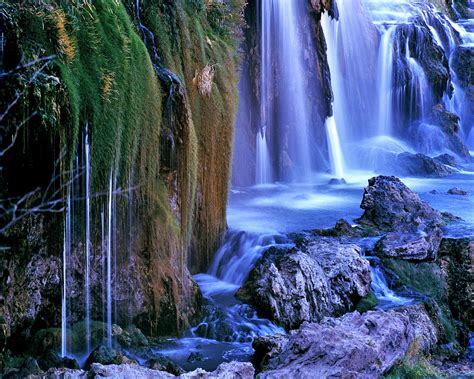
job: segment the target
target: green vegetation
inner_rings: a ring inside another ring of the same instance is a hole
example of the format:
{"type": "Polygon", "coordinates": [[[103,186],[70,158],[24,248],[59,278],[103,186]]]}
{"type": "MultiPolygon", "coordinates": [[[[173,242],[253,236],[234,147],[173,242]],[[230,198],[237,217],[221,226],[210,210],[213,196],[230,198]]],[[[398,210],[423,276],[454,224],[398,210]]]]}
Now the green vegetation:
{"type": "Polygon", "coordinates": [[[405,285],[414,290],[429,297],[433,300],[425,304],[430,317],[437,327],[440,333],[440,338],[441,342],[452,342],[456,341],[457,334],[455,324],[449,308],[448,301],[447,285],[445,275],[437,263],[429,262],[414,263],[403,260],[383,258],[382,262],[385,267],[391,270],[399,276],[399,281],[395,284],[399,286],[405,285]]]}
{"type": "Polygon", "coordinates": [[[420,353],[419,341],[415,339],[410,346],[405,356],[402,361],[394,366],[384,378],[391,379],[414,379],[437,378],[441,377],[440,371],[431,365],[427,357],[422,356],[420,353]]]}
{"type": "Polygon", "coordinates": [[[374,309],[378,303],[378,300],[372,290],[370,290],[367,296],[366,296],[359,301],[356,306],[355,309],[361,313],[374,309]]]}

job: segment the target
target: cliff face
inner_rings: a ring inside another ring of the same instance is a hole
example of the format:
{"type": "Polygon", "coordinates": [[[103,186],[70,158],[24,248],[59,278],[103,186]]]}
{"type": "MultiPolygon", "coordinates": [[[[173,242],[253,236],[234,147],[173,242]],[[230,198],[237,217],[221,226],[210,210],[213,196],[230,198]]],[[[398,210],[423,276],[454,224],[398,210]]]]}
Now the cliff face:
{"type": "Polygon", "coordinates": [[[0,28],[5,38],[0,57],[2,111],[11,105],[2,122],[1,147],[7,146],[12,136],[18,134],[14,145],[2,158],[2,198],[28,196],[24,209],[45,211],[27,211],[17,220],[10,214],[2,214],[2,225],[15,221],[2,235],[2,273],[0,314],[2,329],[1,345],[14,341],[18,346],[41,328],[61,325],[62,254],[67,250],[67,272],[68,324],[84,318],[85,294],[84,273],[88,265],[90,272],[91,319],[102,320],[106,311],[105,298],[107,253],[111,255],[113,271],[111,279],[114,322],[122,324],[134,323],[150,335],[177,334],[199,313],[200,293],[188,271],[205,271],[226,225],[225,216],[235,109],[238,59],[237,49],[243,1],[222,2],[149,0],[138,1],[99,1],[93,2],[22,2],[8,1],[0,7],[0,28]],[[52,207],[38,208],[44,199],[52,207]]]}

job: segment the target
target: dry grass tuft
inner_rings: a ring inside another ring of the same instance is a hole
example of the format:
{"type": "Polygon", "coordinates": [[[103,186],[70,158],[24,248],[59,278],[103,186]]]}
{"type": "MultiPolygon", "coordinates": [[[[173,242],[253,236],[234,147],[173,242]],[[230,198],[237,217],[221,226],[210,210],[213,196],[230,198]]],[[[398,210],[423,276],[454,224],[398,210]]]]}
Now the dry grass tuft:
{"type": "Polygon", "coordinates": [[[59,50],[65,55],[68,62],[72,62],[76,55],[76,47],[74,42],[69,35],[66,29],[67,20],[64,11],[59,10],[55,12],[56,20],[56,25],[58,37],[59,50]]]}
{"type": "Polygon", "coordinates": [[[207,96],[211,94],[213,81],[215,70],[215,65],[211,65],[207,64],[201,71],[196,70],[195,75],[192,81],[197,88],[201,96],[207,96]]]}
{"type": "Polygon", "coordinates": [[[115,82],[114,77],[114,73],[110,72],[104,72],[101,78],[102,84],[102,95],[105,100],[109,100],[108,99],[113,90],[114,84],[115,82]]]}

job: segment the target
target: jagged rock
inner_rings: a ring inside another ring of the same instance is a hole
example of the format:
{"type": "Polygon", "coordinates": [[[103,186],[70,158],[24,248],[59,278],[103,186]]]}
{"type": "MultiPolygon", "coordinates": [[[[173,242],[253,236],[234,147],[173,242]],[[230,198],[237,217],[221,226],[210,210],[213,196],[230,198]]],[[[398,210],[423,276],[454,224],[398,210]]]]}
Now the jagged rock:
{"type": "Polygon", "coordinates": [[[438,227],[442,224],[442,217],[440,213],[431,207],[428,203],[421,201],[419,196],[402,183],[400,179],[392,176],[378,176],[369,179],[369,185],[365,188],[362,202],[360,206],[364,211],[363,215],[357,220],[360,224],[386,231],[393,231],[411,233],[438,227]]]}
{"type": "Polygon", "coordinates": [[[261,373],[260,378],[278,378],[282,377],[295,378],[336,377],[353,378],[378,377],[388,370],[404,356],[414,338],[414,333],[408,317],[400,313],[379,311],[370,311],[361,315],[357,312],[350,313],[338,318],[326,318],[320,323],[305,323],[289,337],[288,341],[278,355],[268,361],[267,371],[261,373]]]}
{"type": "Polygon", "coordinates": [[[424,232],[416,233],[406,233],[392,232],[385,235],[376,243],[375,248],[377,255],[392,258],[399,258],[409,260],[423,261],[428,260],[434,260],[442,238],[442,232],[440,228],[433,228],[428,235],[424,232]]]}
{"type": "Polygon", "coordinates": [[[258,371],[262,371],[267,367],[270,360],[280,354],[283,349],[288,342],[289,336],[282,334],[277,334],[275,335],[259,336],[255,338],[252,343],[252,346],[255,352],[252,358],[252,361],[257,370],[258,371]]]}
{"type": "Polygon", "coordinates": [[[438,331],[425,308],[425,304],[418,304],[405,307],[397,308],[393,311],[401,313],[407,316],[409,320],[409,322],[413,329],[414,337],[417,341],[418,347],[422,352],[426,352],[435,346],[438,341],[438,331]]]}
{"type": "Polygon", "coordinates": [[[322,236],[340,237],[341,236],[357,236],[360,234],[357,228],[353,228],[345,219],[338,220],[333,228],[323,229],[318,229],[313,231],[314,234],[322,236]]]}
{"type": "Polygon", "coordinates": [[[249,363],[231,361],[233,362],[223,363],[213,372],[208,372],[202,369],[197,369],[191,372],[181,374],[178,376],[162,371],[155,370],[137,365],[124,364],[118,365],[103,365],[98,363],[94,363],[89,372],[82,370],[58,369],[50,369],[46,373],[38,375],[32,375],[29,379],[58,379],[62,378],[75,379],[79,379],[92,378],[97,379],[105,377],[111,377],[117,379],[166,379],[170,378],[191,379],[232,379],[236,378],[245,379],[254,379],[254,367],[249,363]]]}
{"type": "Polygon", "coordinates": [[[461,188],[455,187],[450,189],[449,189],[447,193],[453,195],[460,195],[465,196],[469,194],[469,192],[461,188]]]}
{"type": "Polygon", "coordinates": [[[430,117],[430,123],[438,126],[443,132],[445,136],[445,140],[444,145],[449,149],[463,158],[470,158],[470,154],[468,148],[467,148],[459,135],[460,129],[460,120],[459,116],[444,109],[443,104],[438,104],[433,107],[430,117]]]}
{"type": "Polygon", "coordinates": [[[93,363],[98,363],[106,365],[119,364],[117,365],[126,364],[136,364],[135,361],[127,357],[122,353],[115,350],[111,348],[103,346],[100,346],[93,350],[87,359],[85,366],[87,368],[92,367],[93,363]]]}
{"type": "Polygon", "coordinates": [[[370,288],[370,270],[369,263],[360,257],[360,249],[356,246],[322,238],[312,238],[298,248],[287,250],[273,248],[269,249],[259,261],[251,272],[247,281],[237,294],[240,298],[254,306],[260,315],[275,321],[288,329],[296,328],[304,321],[318,321],[325,316],[342,314],[351,310],[356,302],[367,294],[370,288]]]}
{"type": "Polygon", "coordinates": [[[413,154],[405,151],[404,153],[398,154],[392,167],[396,173],[400,175],[413,176],[443,177],[453,174],[456,171],[441,161],[445,158],[435,159],[437,158],[431,158],[423,154],[413,154]]]}
{"type": "Polygon", "coordinates": [[[467,238],[458,239],[444,238],[441,242],[439,250],[440,263],[447,275],[448,293],[447,297],[450,308],[455,318],[464,322],[470,330],[474,330],[474,305],[473,301],[474,287],[474,242],[467,238]]]}

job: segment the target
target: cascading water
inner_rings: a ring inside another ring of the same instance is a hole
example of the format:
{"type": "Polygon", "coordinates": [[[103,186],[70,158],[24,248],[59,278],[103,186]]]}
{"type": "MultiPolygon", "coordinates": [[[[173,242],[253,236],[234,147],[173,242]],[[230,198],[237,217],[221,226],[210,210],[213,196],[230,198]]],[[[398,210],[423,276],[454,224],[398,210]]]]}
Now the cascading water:
{"type": "Polygon", "coordinates": [[[71,248],[71,195],[72,194],[68,193],[66,209],[66,213],[64,225],[64,231],[63,238],[64,236],[63,249],[63,268],[62,272],[63,278],[62,300],[61,317],[61,357],[67,357],[67,293],[68,287],[67,272],[68,264],[71,248]]]}
{"type": "Polygon", "coordinates": [[[392,124],[393,106],[392,95],[393,87],[392,83],[393,69],[393,39],[396,27],[392,26],[383,32],[379,49],[378,62],[378,91],[377,96],[378,102],[376,123],[376,135],[381,136],[390,136],[392,133],[392,124]]]}
{"type": "Polygon", "coordinates": [[[256,140],[256,148],[257,152],[256,161],[256,183],[259,184],[272,183],[272,170],[269,151],[266,136],[266,127],[264,127],[257,133],[256,140]]]}
{"type": "Polygon", "coordinates": [[[91,258],[90,254],[91,244],[90,217],[91,210],[90,201],[90,178],[91,172],[90,155],[89,134],[87,125],[86,124],[85,139],[85,154],[86,176],[86,223],[85,246],[85,312],[86,334],[86,352],[89,353],[91,349],[90,342],[91,335],[90,330],[90,266],[91,258]]]}
{"type": "Polygon", "coordinates": [[[343,84],[342,80],[343,78],[338,57],[338,38],[337,34],[338,26],[338,21],[335,20],[331,21],[328,14],[326,13],[322,15],[321,23],[327,43],[327,54],[328,62],[331,74],[331,80],[334,99],[332,104],[333,108],[333,116],[329,117],[325,122],[332,172],[338,178],[343,178],[344,174],[344,163],[343,152],[339,136],[339,130],[346,130],[349,126],[346,119],[347,111],[343,84]]]}
{"type": "Polygon", "coordinates": [[[291,173],[280,168],[280,175],[285,179],[304,181],[308,180],[311,172],[310,137],[310,124],[309,115],[310,103],[308,98],[304,75],[305,65],[303,55],[304,49],[301,40],[302,31],[298,27],[298,21],[303,3],[298,2],[281,0],[261,1],[261,38],[260,42],[261,60],[260,126],[257,136],[256,160],[268,171],[264,174],[257,174],[257,183],[264,183],[264,178],[272,179],[271,174],[273,170],[271,162],[265,155],[268,151],[272,154],[272,149],[276,148],[281,161],[286,160],[293,169],[291,173]],[[258,139],[259,132],[262,138],[258,139]],[[269,142],[273,148],[268,146],[269,142]]]}
{"type": "Polygon", "coordinates": [[[112,189],[112,182],[113,176],[111,171],[109,180],[108,207],[107,215],[108,219],[107,224],[107,256],[106,263],[107,261],[106,276],[106,285],[107,303],[106,301],[107,316],[106,320],[107,324],[107,344],[110,348],[112,345],[112,226],[113,219],[112,212],[112,200],[113,196],[112,189]]]}

